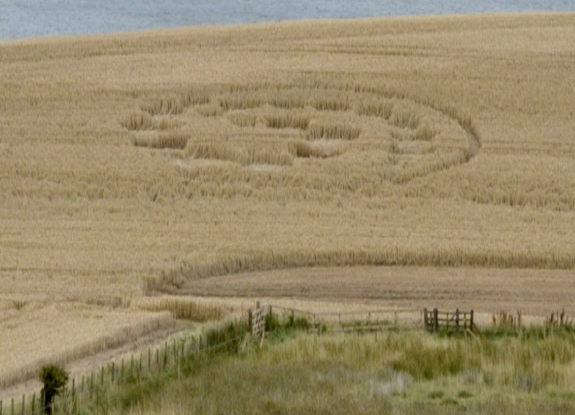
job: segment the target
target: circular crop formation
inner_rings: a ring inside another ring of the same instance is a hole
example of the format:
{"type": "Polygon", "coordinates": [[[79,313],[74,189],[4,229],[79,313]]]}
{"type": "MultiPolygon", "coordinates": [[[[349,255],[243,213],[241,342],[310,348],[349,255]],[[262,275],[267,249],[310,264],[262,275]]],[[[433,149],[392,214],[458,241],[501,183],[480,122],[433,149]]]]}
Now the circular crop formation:
{"type": "Polygon", "coordinates": [[[455,110],[382,88],[353,84],[308,81],[280,84],[229,85],[197,88],[165,98],[157,99],[145,104],[121,124],[133,133],[132,141],[135,146],[156,149],[178,149],[178,164],[190,169],[208,164],[225,166],[233,164],[254,170],[285,169],[322,163],[336,163],[341,168],[362,166],[376,170],[379,176],[394,183],[403,183],[466,162],[479,151],[479,137],[470,119],[461,115],[455,110]]]}

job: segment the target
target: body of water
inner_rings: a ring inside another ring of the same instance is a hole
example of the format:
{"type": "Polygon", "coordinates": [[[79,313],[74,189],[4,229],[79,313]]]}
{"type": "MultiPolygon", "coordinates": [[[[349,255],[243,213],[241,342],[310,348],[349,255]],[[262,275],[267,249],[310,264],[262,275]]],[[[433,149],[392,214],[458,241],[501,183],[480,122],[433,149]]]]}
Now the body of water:
{"type": "Polygon", "coordinates": [[[256,0],[143,0],[136,1],[119,0],[0,0],[0,40],[43,36],[103,33],[173,27],[205,25],[214,25],[324,18],[348,18],[382,16],[503,12],[548,11],[575,11],[575,0],[482,0],[478,1],[460,0],[437,1],[423,0],[256,0]]]}

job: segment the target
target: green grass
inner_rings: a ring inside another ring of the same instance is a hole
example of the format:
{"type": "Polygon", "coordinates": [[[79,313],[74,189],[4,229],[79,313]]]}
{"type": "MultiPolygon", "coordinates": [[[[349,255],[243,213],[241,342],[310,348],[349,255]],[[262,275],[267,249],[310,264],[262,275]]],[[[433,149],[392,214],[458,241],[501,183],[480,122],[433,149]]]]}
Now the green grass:
{"type": "Polygon", "coordinates": [[[265,322],[269,329],[275,328],[261,348],[259,341],[249,341],[244,327],[230,325],[207,336],[212,343],[241,338],[233,347],[200,358],[188,357],[178,369],[173,368],[147,380],[135,380],[127,385],[104,392],[98,404],[80,405],[80,412],[88,414],[144,413],[243,414],[373,414],[377,413],[428,414],[561,414],[575,412],[574,374],[575,336],[570,330],[556,329],[547,333],[540,328],[523,329],[520,335],[502,334],[495,329],[483,331],[477,339],[460,336],[442,337],[420,332],[406,331],[372,334],[307,334],[294,328],[310,328],[303,321],[292,319],[282,324],[273,317],[265,322]]]}

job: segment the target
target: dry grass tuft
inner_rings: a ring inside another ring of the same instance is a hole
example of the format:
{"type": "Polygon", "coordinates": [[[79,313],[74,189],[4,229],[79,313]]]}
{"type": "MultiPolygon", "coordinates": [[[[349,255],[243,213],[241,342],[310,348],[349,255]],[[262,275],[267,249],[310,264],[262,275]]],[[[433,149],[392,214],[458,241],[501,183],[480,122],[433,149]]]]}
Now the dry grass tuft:
{"type": "Polygon", "coordinates": [[[353,125],[343,124],[337,124],[311,123],[306,135],[307,140],[330,139],[355,140],[358,139],[361,133],[361,127],[353,125]]]}
{"type": "Polygon", "coordinates": [[[258,92],[253,92],[249,93],[233,94],[226,95],[220,98],[220,105],[225,112],[236,110],[241,110],[252,109],[260,107],[267,104],[267,100],[266,96],[258,92]]]}
{"type": "Polygon", "coordinates": [[[183,319],[198,322],[219,321],[226,317],[233,310],[229,307],[219,306],[193,301],[183,298],[158,298],[153,300],[149,300],[139,305],[139,308],[146,311],[161,312],[169,312],[177,319],[183,319]]]}
{"type": "Polygon", "coordinates": [[[310,117],[307,115],[296,114],[286,113],[288,114],[269,115],[265,117],[265,122],[267,127],[270,128],[279,129],[294,128],[303,130],[307,129],[310,123],[310,117]]]}
{"type": "Polygon", "coordinates": [[[254,114],[242,112],[235,112],[234,113],[230,113],[227,117],[230,121],[233,124],[240,127],[253,127],[256,125],[258,117],[254,114]]]}
{"type": "Polygon", "coordinates": [[[293,141],[288,144],[288,151],[294,156],[298,158],[308,158],[312,157],[317,158],[326,158],[338,156],[343,153],[343,147],[331,140],[316,140],[312,142],[308,141],[298,140],[297,141],[293,141]]]}
{"type": "Polygon", "coordinates": [[[203,105],[199,105],[194,108],[195,111],[199,114],[205,117],[218,117],[222,115],[223,115],[223,110],[220,105],[214,104],[207,104],[203,105]]]}
{"type": "Polygon", "coordinates": [[[195,143],[188,146],[185,153],[190,157],[196,159],[208,159],[233,162],[245,166],[257,164],[261,164],[283,166],[287,166],[293,164],[293,155],[286,150],[282,151],[271,150],[252,147],[244,147],[236,148],[228,143],[195,143]]]}
{"type": "Polygon", "coordinates": [[[373,101],[362,101],[358,107],[357,110],[358,115],[370,117],[382,117],[388,120],[392,113],[393,109],[393,102],[386,102],[371,100],[373,101]]]}
{"type": "Polygon", "coordinates": [[[420,117],[416,114],[412,112],[399,109],[398,107],[394,107],[388,120],[390,124],[396,127],[405,129],[409,129],[414,130],[419,126],[420,122],[420,117]]]}
{"type": "Polygon", "coordinates": [[[190,135],[186,133],[179,133],[176,132],[172,133],[167,133],[139,135],[135,134],[133,138],[133,144],[137,147],[145,147],[155,149],[184,149],[189,141],[190,135]]]}
{"type": "Polygon", "coordinates": [[[129,118],[122,120],[121,125],[125,128],[131,131],[135,131],[153,129],[154,125],[152,117],[149,113],[145,112],[135,113],[131,114],[129,118]]]}
{"type": "Polygon", "coordinates": [[[313,99],[309,102],[310,106],[320,111],[347,111],[350,109],[350,105],[349,100],[345,97],[321,97],[313,99]]]}
{"type": "Polygon", "coordinates": [[[312,157],[312,148],[309,142],[300,140],[296,141],[288,143],[288,151],[296,157],[301,158],[307,158],[312,157]]]}
{"type": "Polygon", "coordinates": [[[180,114],[184,111],[186,107],[185,102],[181,98],[177,97],[171,97],[173,98],[160,99],[151,103],[143,104],[142,103],[141,110],[148,113],[153,116],[160,115],[175,115],[180,114]]]}

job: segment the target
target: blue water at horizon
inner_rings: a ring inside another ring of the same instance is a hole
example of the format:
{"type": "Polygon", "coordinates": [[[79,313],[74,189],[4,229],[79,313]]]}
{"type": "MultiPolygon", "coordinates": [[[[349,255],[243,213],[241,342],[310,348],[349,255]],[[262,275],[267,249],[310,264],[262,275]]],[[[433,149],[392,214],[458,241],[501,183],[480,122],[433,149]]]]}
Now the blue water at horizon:
{"type": "Polygon", "coordinates": [[[205,25],[217,25],[309,19],[332,18],[351,18],[383,16],[460,14],[467,13],[545,11],[556,12],[575,11],[575,0],[484,0],[475,2],[456,0],[430,2],[429,0],[357,0],[353,1],[331,0],[304,1],[290,0],[162,0],[142,0],[137,2],[122,0],[0,0],[0,40],[5,40],[44,36],[88,34],[134,31],[150,29],[205,25]]]}

